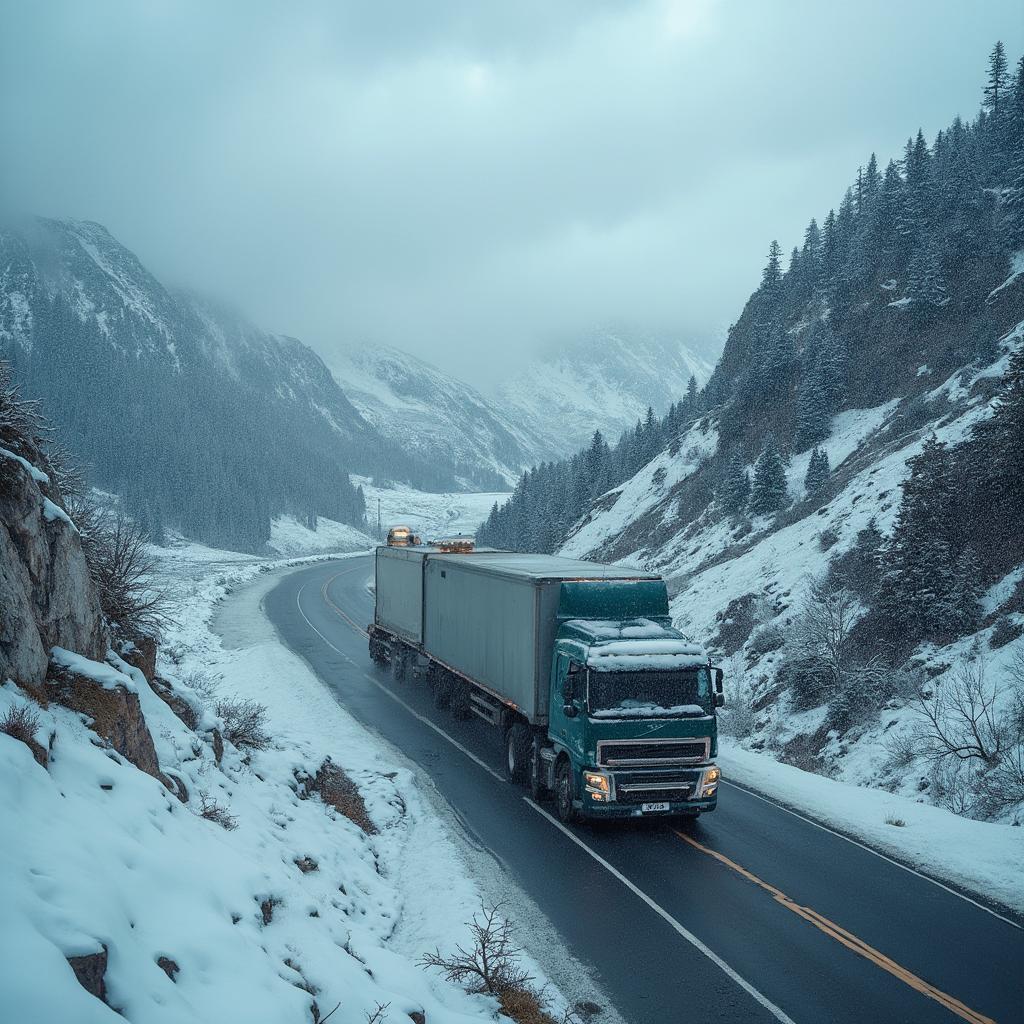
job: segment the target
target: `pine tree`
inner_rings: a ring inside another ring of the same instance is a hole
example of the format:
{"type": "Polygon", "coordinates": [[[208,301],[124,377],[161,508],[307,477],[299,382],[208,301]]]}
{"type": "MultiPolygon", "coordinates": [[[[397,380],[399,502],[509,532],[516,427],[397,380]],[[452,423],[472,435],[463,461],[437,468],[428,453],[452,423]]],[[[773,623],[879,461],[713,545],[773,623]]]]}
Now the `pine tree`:
{"type": "Polygon", "coordinates": [[[810,496],[819,491],[827,481],[830,471],[829,461],[827,452],[817,447],[811,453],[804,481],[806,493],[810,496]]]}
{"type": "Polygon", "coordinates": [[[699,397],[698,384],[695,375],[691,375],[688,382],[686,394],[687,416],[695,416],[698,409],[698,395],[699,397]]]}
{"type": "Polygon", "coordinates": [[[933,241],[929,239],[916,250],[908,271],[907,296],[916,307],[920,317],[926,321],[934,319],[936,312],[950,301],[938,251],[933,241]]]}
{"type": "Polygon", "coordinates": [[[793,446],[796,452],[804,451],[826,438],[829,433],[829,416],[820,376],[816,367],[811,367],[802,374],[797,395],[796,420],[793,446]]]}
{"type": "Polygon", "coordinates": [[[745,511],[751,488],[750,476],[741,451],[737,450],[730,459],[723,482],[721,495],[722,505],[727,514],[736,517],[740,516],[745,511]]]}
{"type": "Polygon", "coordinates": [[[751,512],[755,515],[770,515],[781,509],[789,500],[783,463],[778,447],[774,439],[770,439],[762,451],[755,465],[750,504],[751,512]]]}
{"type": "Polygon", "coordinates": [[[778,287],[782,278],[781,262],[782,251],[778,241],[772,240],[769,251],[768,261],[762,273],[761,288],[765,291],[771,291],[778,287]]]}
{"type": "Polygon", "coordinates": [[[1009,82],[1008,67],[1003,44],[1001,40],[996,42],[989,58],[989,66],[987,83],[984,88],[984,108],[995,116],[999,116],[1001,102],[1006,94],[1009,82]]]}
{"type": "Polygon", "coordinates": [[[924,639],[943,639],[955,634],[958,627],[952,609],[958,599],[957,567],[963,552],[959,544],[959,529],[953,511],[957,506],[951,459],[945,445],[932,436],[925,440],[921,453],[908,463],[911,473],[903,485],[900,507],[892,536],[880,553],[881,580],[879,592],[878,609],[896,638],[910,643],[924,639]]]}

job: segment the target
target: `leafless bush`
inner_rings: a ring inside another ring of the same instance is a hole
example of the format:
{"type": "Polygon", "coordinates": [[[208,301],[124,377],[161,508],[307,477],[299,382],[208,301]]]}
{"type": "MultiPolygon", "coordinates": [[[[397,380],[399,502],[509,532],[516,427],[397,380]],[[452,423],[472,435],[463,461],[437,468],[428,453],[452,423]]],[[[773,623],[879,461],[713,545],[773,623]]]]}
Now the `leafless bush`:
{"type": "Polygon", "coordinates": [[[73,503],[89,568],[99,592],[102,610],[108,619],[136,632],[157,633],[167,622],[167,602],[165,596],[155,585],[157,565],[149,550],[145,530],[121,512],[114,513],[104,512],[84,499],[80,506],[73,503]]]}
{"type": "MultiPolygon", "coordinates": [[[[499,903],[489,907],[484,904],[469,924],[473,941],[470,949],[458,946],[453,954],[442,955],[439,949],[422,957],[420,962],[423,967],[437,967],[443,971],[447,980],[463,985],[473,992],[490,994],[498,998],[503,1014],[520,1024],[560,1024],[547,1010],[547,1002],[543,990],[538,990],[530,983],[534,980],[520,965],[522,950],[514,943],[509,922],[501,916],[504,904],[499,903]]],[[[561,1024],[572,1024],[579,1019],[572,1009],[567,1009],[561,1024]]]]}
{"type": "Polygon", "coordinates": [[[207,792],[203,791],[199,793],[200,799],[200,816],[207,820],[217,823],[227,830],[234,830],[237,826],[237,817],[229,813],[227,809],[215,799],[211,798],[207,792]]]}
{"type": "Polygon", "coordinates": [[[38,402],[21,398],[20,388],[13,383],[9,363],[0,360],[0,445],[21,454],[40,448],[48,430],[38,402]]]}
{"type": "Polygon", "coordinates": [[[181,677],[182,685],[191,689],[207,704],[212,704],[215,700],[220,684],[224,678],[220,675],[201,668],[192,670],[181,677]]]}
{"type": "Polygon", "coordinates": [[[1008,721],[996,711],[1001,691],[998,685],[987,683],[985,662],[980,657],[959,667],[953,676],[930,697],[922,690],[913,709],[923,720],[921,755],[933,763],[950,759],[965,761],[976,760],[988,765],[997,761],[1012,741],[1008,721]]]}
{"type": "Polygon", "coordinates": [[[34,735],[40,726],[40,720],[36,711],[27,704],[18,704],[10,707],[4,717],[0,721],[0,732],[27,744],[34,739],[34,735]]]}
{"type": "Polygon", "coordinates": [[[391,1003],[377,1004],[373,1012],[366,1012],[367,1024],[382,1024],[387,1018],[387,1012],[391,1003]]]}
{"type": "Polygon", "coordinates": [[[805,593],[787,639],[789,677],[788,684],[795,690],[797,706],[812,707],[831,700],[835,724],[841,728],[849,728],[882,703],[892,690],[891,674],[877,657],[865,661],[858,657],[853,641],[853,629],[860,615],[860,607],[856,596],[839,582],[824,576],[811,581],[805,593]]]}
{"type": "Polygon", "coordinates": [[[753,708],[754,695],[753,688],[742,671],[735,667],[740,658],[735,658],[728,673],[728,703],[719,713],[720,731],[725,735],[740,739],[748,738],[753,732],[757,714],[753,708]]]}
{"type": "MultiPolygon", "coordinates": [[[[933,800],[956,813],[989,819],[1024,801],[1024,692],[1016,688],[1007,700],[1004,686],[988,680],[985,659],[977,657],[963,664],[933,693],[921,688],[912,707],[919,721],[902,743],[903,759],[920,758],[930,764],[929,789],[933,800]]],[[[1010,678],[1015,680],[1018,669],[1024,673],[1024,657],[1010,669],[1010,678]]]]}
{"type": "Polygon", "coordinates": [[[266,730],[267,722],[267,707],[253,700],[244,698],[227,698],[216,703],[215,712],[224,722],[224,737],[237,747],[255,750],[261,750],[269,746],[271,738],[266,730]]]}
{"type": "Polygon", "coordinates": [[[437,967],[443,971],[447,980],[463,985],[475,992],[485,992],[496,995],[504,988],[525,986],[534,979],[520,967],[521,951],[514,941],[510,923],[500,915],[505,905],[500,903],[488,907],[484,905],[469,923],[473,946],[468,950],[459,945],[453,954],[442,955],[438,949],[421,957],[420,964],[425,967],[437,967]]]}

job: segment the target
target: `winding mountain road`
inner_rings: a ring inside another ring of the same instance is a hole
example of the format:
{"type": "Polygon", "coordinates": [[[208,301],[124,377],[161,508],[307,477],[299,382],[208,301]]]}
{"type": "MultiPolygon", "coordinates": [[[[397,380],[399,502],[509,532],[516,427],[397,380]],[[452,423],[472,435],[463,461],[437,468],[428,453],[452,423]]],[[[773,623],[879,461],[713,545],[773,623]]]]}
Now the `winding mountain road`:
{"type": "Polygon", "coordinates": [[[918,1024],[1019,1024],[1024,1021],[1024,929],[1008,918],[734,785],[723,785],[717,812],[685,826],[653,821],[567,828],[501,775],[500,737],[480,720],[461,722],[434,708],[428,688],[415,678],[401,683],[369,661],[364,629],[372,617],[371,557],[317,564],[288,574],[264,599],[265,610],[285,643],[307,661],[348,712],[402,750],[431,780],[470,833],[544,910],[555,928],[630,1024],[750,1024],[754,1022],[918,1024]]]}

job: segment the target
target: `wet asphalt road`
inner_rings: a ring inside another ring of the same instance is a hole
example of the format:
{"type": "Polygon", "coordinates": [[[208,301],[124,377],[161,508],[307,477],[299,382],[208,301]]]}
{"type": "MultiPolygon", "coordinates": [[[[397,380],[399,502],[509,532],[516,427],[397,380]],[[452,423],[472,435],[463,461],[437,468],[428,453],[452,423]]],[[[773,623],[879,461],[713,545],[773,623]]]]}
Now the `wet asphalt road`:
{"type": "Polygon", "coordinates": [[[549,805],[539,807],[501,777],[501,737],[481,720],[460,722],[434,707],[425,683],[412,679],[400,683],[370,662],[363,630],[372,617],[372,598],[366,587],[373,560],[362,557],[314,565],[287,575],[264,599],[265,610],[285,643],[306,660],[351,714],[402,750],[432,781],[471,835],[545,912],[566,943],[629,1024],[794,1022],[798,1024],[882,1022],[1008,1024],[1024,1023],[1024,929],[994,913],[733,785],[723,785],[717,811],[683,827],[657,821],[562,828],[549,805]]]}

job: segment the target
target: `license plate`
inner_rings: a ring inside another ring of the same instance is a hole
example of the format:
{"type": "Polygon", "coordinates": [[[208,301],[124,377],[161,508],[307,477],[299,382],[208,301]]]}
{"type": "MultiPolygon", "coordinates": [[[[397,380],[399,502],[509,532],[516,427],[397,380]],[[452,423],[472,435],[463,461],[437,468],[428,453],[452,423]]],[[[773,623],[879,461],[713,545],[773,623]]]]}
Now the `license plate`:
{"type": "Polygon", "coordinates": [[[650,802],[641,804],[641,809],[642,813],[657,812],[669,811],[671,805],[667,802],[650,802]]]}

